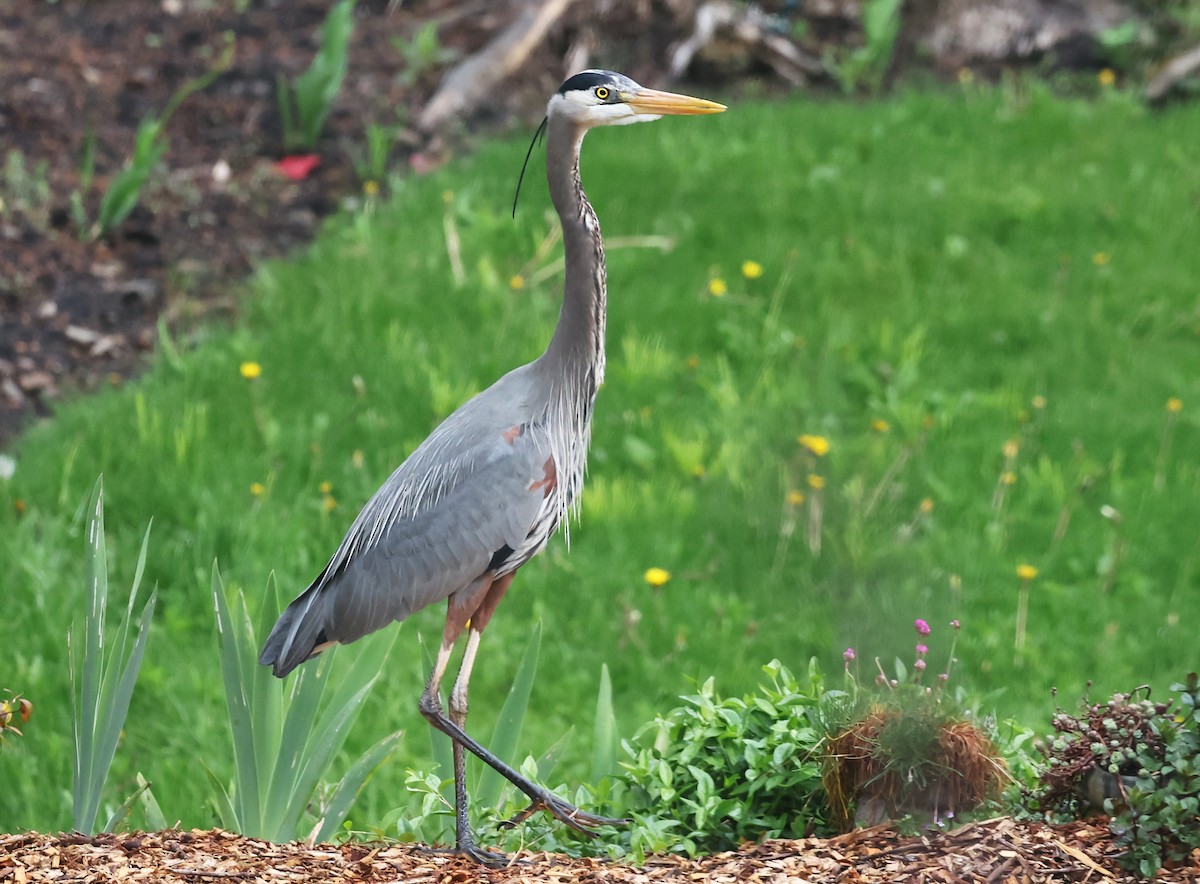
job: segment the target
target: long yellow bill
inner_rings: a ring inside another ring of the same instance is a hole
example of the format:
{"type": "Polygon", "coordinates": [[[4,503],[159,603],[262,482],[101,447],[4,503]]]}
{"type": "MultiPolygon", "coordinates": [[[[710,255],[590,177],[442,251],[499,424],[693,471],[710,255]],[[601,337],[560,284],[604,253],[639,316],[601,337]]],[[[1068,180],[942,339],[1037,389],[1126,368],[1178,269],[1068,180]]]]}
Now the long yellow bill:
{"type": "Polygon", "coordinates": [[[726,110],[726,106],[709,100],[668,92],[650,89],[642,89],[626,98],[626,104],[638,114],[683,115],[695,115],[719,113],[726,110]]]}

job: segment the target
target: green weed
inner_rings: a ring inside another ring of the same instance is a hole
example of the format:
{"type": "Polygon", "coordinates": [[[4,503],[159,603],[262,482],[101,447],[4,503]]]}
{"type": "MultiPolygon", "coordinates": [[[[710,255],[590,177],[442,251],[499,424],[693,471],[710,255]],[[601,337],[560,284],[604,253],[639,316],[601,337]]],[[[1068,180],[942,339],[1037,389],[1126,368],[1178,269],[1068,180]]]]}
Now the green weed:
{"type": "Polygon", "coordinates": [[[355,0],[339,0],[330,10],[323,25],[321,44],[309,68],[290,85],[281,74],[277,84],[277,99],[282,122],[285,150],[310,150],[316,145],[339,92],[347,70],[349,43],[354,27],[354,12],[355,0]]]}

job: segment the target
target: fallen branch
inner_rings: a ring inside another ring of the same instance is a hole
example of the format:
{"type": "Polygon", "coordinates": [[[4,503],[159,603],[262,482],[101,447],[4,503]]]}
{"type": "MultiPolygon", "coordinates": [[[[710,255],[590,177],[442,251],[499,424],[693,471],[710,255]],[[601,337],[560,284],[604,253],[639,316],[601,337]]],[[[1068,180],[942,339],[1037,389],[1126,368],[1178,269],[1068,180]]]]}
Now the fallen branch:
{"type": "Polygon", "coordinates": [[[1200,73],[1200,44],[1177,56],[1165,63],[1150,80],[1146,87],[1145,92],[1147,100],[1154,102],[1161,100],[1169,91],[1182,81],[1195,74],[1200,73]]]}
{"type": "Polygon", "coordinates": [[[755,5],[736,5],[725,0],[714,0],[703,5],[696,13],[694,30],[691,36],[675,48],[671,56],[670,73],[672,80],[680,77],[700,50],[714,39],[718,31],[726,32],[736,39],[759,52],[765,62],[783,78],[794,85],[799,85],[811,78],[828,78],[831,74],[820,59],[802,50],[787,38],[774,31],[772,18],[755,5]]]}
{"type": "Polygon", "coordinates": [[[425,133],[435,132],[451,119],[467,115],[486,99],[496,94],[496,86],[520,67],[554,24],[561,18],[573,0],[543,0],[539,3],[529,3],[509,26],[477,52],[457,65],[446,75],[437,91],[422,111],[417,121],[418,128],[425,133]]]}

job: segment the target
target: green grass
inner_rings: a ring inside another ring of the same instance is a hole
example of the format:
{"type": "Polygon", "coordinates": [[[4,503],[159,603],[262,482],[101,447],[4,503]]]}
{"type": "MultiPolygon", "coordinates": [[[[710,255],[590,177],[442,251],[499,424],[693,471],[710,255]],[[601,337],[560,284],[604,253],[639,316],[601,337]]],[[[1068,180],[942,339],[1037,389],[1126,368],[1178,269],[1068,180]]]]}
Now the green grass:
{"type": "MultiPolygon", "coordinates": [[[[1004,715],[1046,727],[1055,684],[1069,703],[1093,678],[1097,693],[1149,682],[1159,690],[1197,664],[1200,373],[1200,107],[1151,114],[1116,97],[1096,104],[1058,101],[1037,90],[903,96],[873,105],[810,102],[735,106],[724,116],[593,133],[585,148],[583,178],[609,237],[670,236],[674,249],[610,249],[609,375],[600,397],[582,521],[524,569],[485,638],[472,686],[472,729],[488,734],[535,622],[543,623],[542,662],[519,751],[541,752],[573,725],[579,730],[555,779],[586,777],[592,717],[602,663],[611,669],[614,705],[625,736],[709,674],[726,697],[752,688],[773,656],[799,671],[813,654],[832,672],[849,644],[867,661],[911,656],[914,617],[933,623],[931,660],[947,651],[950,618],[963,621],[955,677],[1004,715]],[[1036,565],[1024,652],[1013,649],[1019,563],[1036,565]],[[808,545],[813,470],[823,477],[820,555],[808,545]],[[833,448],[817,462],[797,446],[798,433],[824,434],[833,448]],[[650,565],[673,574],[660,590],[641,580],[650,565]],[[707,294],[714,275],[729,283],[724,298],[707,294]],[[1184,410],[1169,424],[1167,398],[1181,397],[1184,410]],[[742,278],[743,260],[765,268],[759,279],[742,278]],[[788,491],[805,490],[807,502],[789,509],[788,491]],[[1006,466],[1005,441],[1020,447],[1006,466]]],[[[541,175],[528,182],[516,223],[507,214],[523,141],[499,142],[434,177],[404,181],[392,203],[332,222],[306,257],[260,268],[236,329],[203,331],[133,385],[68,405],[18,445],[16,477],[0,486],[0,560],[5,578],[3,685],[32,699],[36,716],[0,754],[0,818],[7,829],[67,826],[70,753],[66,626],[81,604],[85,561],[80,504],[103,472],[112,579],[128,583],[147,522],[154,519],[145,577],[160,601],[107,802],[119,802],[145,773],[168,820],[204,826],[213,820],[200,758],[224,781],[232,769],[209,584],[214,557],[229,587],[261,600],[273,571],[285,596],[303,588],[320,569],[358,508],[388,473],[457,403],[545,346],[558,311],[561,273],[525,268],[554,224],[541,175]],[[446,252],[446,223],[458,229],[465,282],[456,288],[446,252]],[[259,361],[263,377],[248,383],[239,363],[259,361]],[[524,268],[531,282],[515,291],[508,280],[524,268]],[[327,512],[321,482],[338,505],[327,512]]],[[[406,801],[404,767],[428,767],[431,746],[416,703],[441,613],[430,609],[405,624],[387,673],[346,744],[349,758],[399,727],[409,733],[352,816],[363,828],[406,801]]]]}

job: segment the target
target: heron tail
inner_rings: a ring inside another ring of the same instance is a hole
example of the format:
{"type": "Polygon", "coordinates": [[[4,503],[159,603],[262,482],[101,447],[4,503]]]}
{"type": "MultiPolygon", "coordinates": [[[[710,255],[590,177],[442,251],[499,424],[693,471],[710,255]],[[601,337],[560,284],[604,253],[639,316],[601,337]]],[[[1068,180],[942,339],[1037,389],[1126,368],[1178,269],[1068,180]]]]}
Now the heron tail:
{"type": "Polygon", "coordinates": [[[332,644],[328,639],[326,633],[327,605],[322,604],[319,580],[291,603],[281,615],[266,640],[258,662],[262,665],[271,666],[275,677],[283,678],[302,663],[316,656],[332,644]]]}

